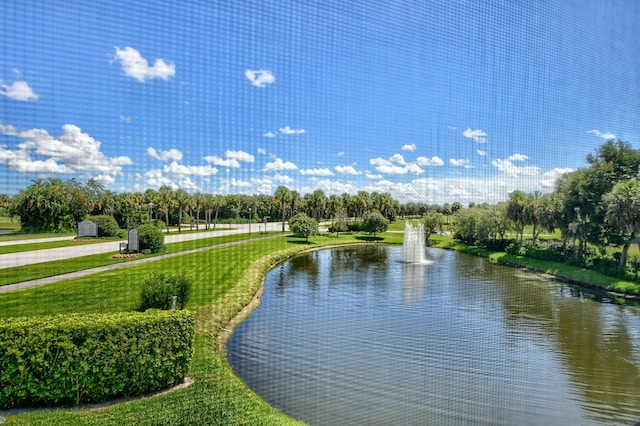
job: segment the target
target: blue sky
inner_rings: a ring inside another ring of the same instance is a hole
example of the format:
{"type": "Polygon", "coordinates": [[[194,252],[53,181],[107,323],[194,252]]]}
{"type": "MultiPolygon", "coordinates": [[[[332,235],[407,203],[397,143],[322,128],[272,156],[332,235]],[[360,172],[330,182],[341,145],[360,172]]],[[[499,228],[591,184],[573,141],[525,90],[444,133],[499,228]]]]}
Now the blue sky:
{"type": "Polygon", "coordinates": [[[514,190],[549,192],[561,174],[585,165],[585,157],[608,139],[621,139],[640,149],[640,3],[634,0],[567,2],[563,0],[526,2],[482,1],[209,1],[161,2],[7,0],[0,4],[3,24],[0,57],[0,192],[14,195],[38,177],[97,179],[114,192],[144,191],[164,184],[190,192],[272,194],[280,184],[305,194],[319,188],[328,194],[363,191],[389,192],[401,202],[498,202],[514,190]]]}

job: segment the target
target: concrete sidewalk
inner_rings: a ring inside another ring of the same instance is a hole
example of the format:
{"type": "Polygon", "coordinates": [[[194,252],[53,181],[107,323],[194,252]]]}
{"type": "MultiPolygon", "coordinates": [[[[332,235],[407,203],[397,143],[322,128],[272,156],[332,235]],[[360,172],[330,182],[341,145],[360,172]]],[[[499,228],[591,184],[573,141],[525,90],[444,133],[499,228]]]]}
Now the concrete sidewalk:
{"type": "MultiPolygon", "coordinates": [[[[85,244],[75,247],[67,247],[29,251],[25,252],[4,254],[0,255],[0,275],[3,268],[15,267],[72,258],[104,253],[118,252],[120,241],[111,241],[111,242],[91,244],[85,244]]],[[[165,235],[165,243],[171,243],[195,240],[249,232],[249,224],[239,224],[230,229],[182,234],[177,234],[173,233],[165,235]]],[[[266,231],[272,231],[282,230],[282,225],[280,221],[266,224],[266,231]]],[[[265,232],[265,226],[262,222],[258,224],[251,224],[251,233],[265,232]]],[[[43,241],[59,241],[60,238],[67,239],[72,239],[68,237],[56,237],[52,239],[43,239],[43,241]]],[[[217,229],[223,229],[219,225],[217,229]]],[[[36,242],[34,239],[28,242],[36,242]]]]}

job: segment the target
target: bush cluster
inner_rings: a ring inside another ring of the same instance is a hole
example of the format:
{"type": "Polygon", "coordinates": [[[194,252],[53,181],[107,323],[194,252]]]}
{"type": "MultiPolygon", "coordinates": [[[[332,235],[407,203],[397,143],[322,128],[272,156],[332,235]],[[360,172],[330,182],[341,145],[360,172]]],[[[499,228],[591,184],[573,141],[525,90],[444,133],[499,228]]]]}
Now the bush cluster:
{"type": "Polygon", "coordinates": [[[189,298],[192,284],[189,276],[184,273],[171,274],[159,273],[153,273],[143,281],[142,300],[140,308],[141,312],[151,308],[166,310],[171,309],[172,301],[172,296],[177,296],[176,309],[183,309],[189,298]]]}
{"type": "Polygon", "coordinates": [[[90,216],[88,219],[96,223],[98,230],[98,236],[103,237],[114,237],[118,236],[119,228],[118,224],[116,220],[113,216],[109,215],[98,215],[94,216],[90,216]]]}
{"type": "Polygon", "coordinates": [[[164,235],[161,229],[155,224],[149,223],[141,225],[137,228],[139,233],[139,248],[141,252],[149,251],[151,253],[159,253],[165,251],[164,240],[164,235]]]}
{"type": "Polygon", "coordinates": [[[28,406],[58,406],[100,402],[124,396],[135,396],[171,387],[182,381],[190,368],[193,352],[194,328],[194,314],[186,311],[149,311],[145,313],[85,314],[60,315],[44,317],[10,318],[0,322],[0,408],[5,409],[28,406]]]}

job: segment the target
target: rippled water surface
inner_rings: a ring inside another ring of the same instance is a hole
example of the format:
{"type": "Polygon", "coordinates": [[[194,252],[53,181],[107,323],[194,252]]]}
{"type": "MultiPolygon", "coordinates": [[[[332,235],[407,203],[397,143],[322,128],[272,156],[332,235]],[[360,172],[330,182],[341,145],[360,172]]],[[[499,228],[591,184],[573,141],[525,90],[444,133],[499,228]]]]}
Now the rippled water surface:
{"type": "Polygon", "coordinates": [[[465,424],[526,424],[530,425],[629,424],[640,423],[640,308],[596,301],[572,288],[519,270],[490,264],[483,259],[449,251],[428,249],[429,265],[414,265],[401,263],[402,248],[366,247],[317,251],[293,259],[275,268],[266,278],[262,305],[237,329],[228,344],[230,362],[247,384],[274,406],[294,417],[314,425],[465,424]]]}

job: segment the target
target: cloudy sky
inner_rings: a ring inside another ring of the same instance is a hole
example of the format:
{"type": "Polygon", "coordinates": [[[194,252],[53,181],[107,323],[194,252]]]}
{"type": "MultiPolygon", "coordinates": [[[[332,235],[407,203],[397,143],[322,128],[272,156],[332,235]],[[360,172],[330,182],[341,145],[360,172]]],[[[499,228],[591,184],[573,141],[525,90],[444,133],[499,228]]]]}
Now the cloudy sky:
{"type": "Polygon", "coordinates": [[[549,192],[559,175],[585,165],[585,157],[608,139],[621,139],[640,149],[640,2],[633,0],[588,0],[575,7],[563,0],[525,2],[483,1],[276,1],[188,2],[58,1],[4,0],[0,6],[3,25],[0,41],[0,192],[14,195],[38,177],[96,179],[115,192],[136,191],[167,185],[192,192],[270,194],[281,184],[305,194],[319,188],[328,194],[363,191],[387,191],[402,202],[498,202],[514,190],[549,192]]]}

